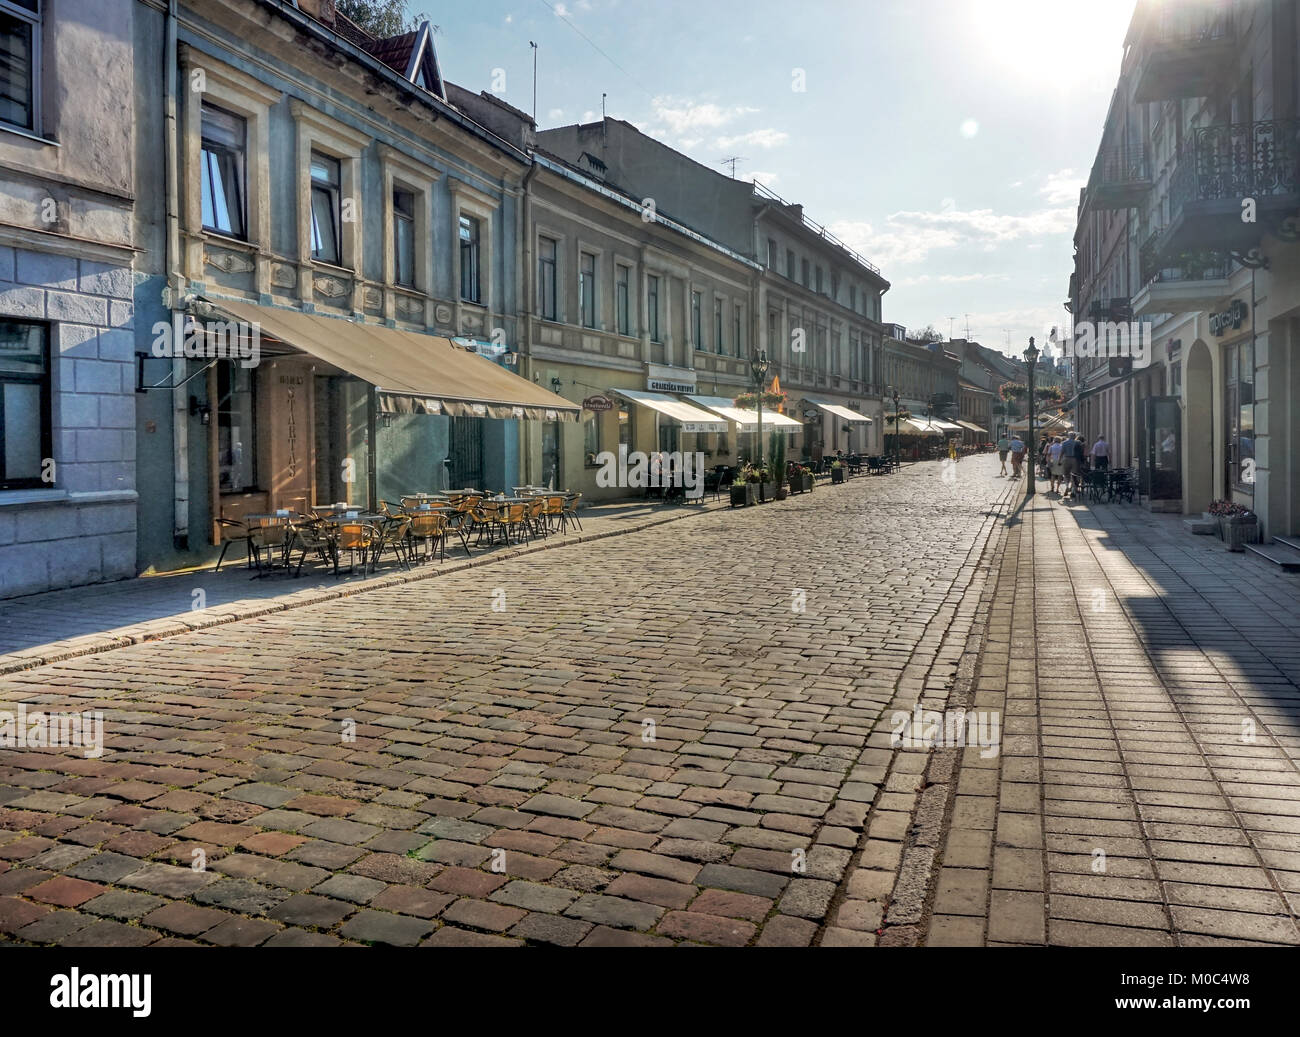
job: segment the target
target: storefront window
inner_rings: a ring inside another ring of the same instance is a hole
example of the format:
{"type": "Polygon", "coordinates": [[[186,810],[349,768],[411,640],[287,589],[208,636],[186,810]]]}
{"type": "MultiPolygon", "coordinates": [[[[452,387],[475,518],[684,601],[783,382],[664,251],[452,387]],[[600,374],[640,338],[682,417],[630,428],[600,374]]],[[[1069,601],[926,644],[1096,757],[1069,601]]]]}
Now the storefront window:
{"type": "Polygon", "coordinates": [[[232,363],[217,364],[218,412],[219,487],[224,494],[259,490],[258,481],[255,416],[256,406],[256,383],[252,370],[232,363]]]}
{"type": "Polygon", "coordinates": [[[1225,424],[1227,428],[1227,483],[1239,492],[1253,493],[1255,476],[1254,379],[1254,344],[1247,343],[1240,346],[1226,346],[1224,357],[1225,385],[1225,424]]]}
{"type": "Polygon", "coordinates": [[[600,443],[600,415],[591,415],[584,421],[584,453],[586,466],[591,467],[597,465],[597,455],[601,452],[600,443]]]}
{"type": "Polygon", "coordinates": [[[619,409],[618,416],[619,446],[627,448],[630,452],[632,448],[632,431],[629,411],[626,409],[619,409]]]}
{"type": "Polygon", "coordinates": [[[542,459],[542,478],[543,484],[552,489],[561,489],[561,479],[560,447],[561,440],[560,423],[556,422],[546,422],[543,426],[542,459]]]}

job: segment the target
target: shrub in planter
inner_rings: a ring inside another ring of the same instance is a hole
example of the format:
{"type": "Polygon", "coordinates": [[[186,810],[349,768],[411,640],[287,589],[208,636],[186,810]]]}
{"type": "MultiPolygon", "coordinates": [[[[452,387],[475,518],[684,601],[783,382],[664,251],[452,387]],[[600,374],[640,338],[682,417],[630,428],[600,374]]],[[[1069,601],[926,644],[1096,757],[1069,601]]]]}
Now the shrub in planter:
{"type": "Polygon", "coordinates": [[[841,484],[845,482],[845,468],[841,462],[837,461],[831,465],[831,478],[832,484],[841,484]]]}
{"type": "Polygon", "coordinates": [[[1220,534],[1228,550],[1234,552],[1242,552],[1246,543],[1257,543],[1259,539],[1258,517],[1243,506],[1228,500],[1216,500],[1211,504],[1207,514],[1217,518],[1220,526],[1220,534]]]}

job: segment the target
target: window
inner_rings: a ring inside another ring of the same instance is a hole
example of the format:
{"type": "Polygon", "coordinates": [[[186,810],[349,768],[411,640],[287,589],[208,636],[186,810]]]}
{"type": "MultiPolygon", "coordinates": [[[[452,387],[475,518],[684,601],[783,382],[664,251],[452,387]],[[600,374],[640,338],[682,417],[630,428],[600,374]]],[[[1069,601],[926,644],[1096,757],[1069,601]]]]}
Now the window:
{"type": "Polygon", "coordinates": [[[461,215],[459,219],[461,300],[477,303],[482,303],[481,284],[480,257],[481,224],[477,218],[461,215]]]}
{"type": "Polygon", "coordinates": [[[590,467],[597,466],[598,462],[597,456],[600,452],[600,423],[601,417],[598,413],[587,417],[584,423],[584,446],[585,466],[590,467]]]}
{"type": "Polygon", "coordinates": [[[691,307],[692,335],[695,350],[703,350],[702,333],[702,294],[698,291],[693,291],[691,307]]]}
{"type": "Polygon", "coordinates": [[[44,459],[52,456],[48,331],[45,324],[0,320],[0,489],[32,488],[48,485],[42,478],[44,459]]]}
{"type": "Polygon", "coordinates": [[[647,317],[649,334],[652,342],[658,343],[662,341],[660,331],[660,277],[651,275],[647,279],[648,310],[647,317]]]}
{"type": "Polygon", "coordinates": [[[855,285],[850,285],[849,291],[850,295],[850,308],[856,312],[858,311],[857,286],[855,285]]]}
{"type": "Polygon", "coordinates": [[[543,237],[539,239],[538,296],[538,313],[544,320],[558,321],[557,296],[557,268],[558,242],[553,238],[543,237]]]}
{"type": "Polygon", "coordinates": [[[244,119],[205,103],[201,105],[201,140],[200,163],[202,219],[204,229],[242,239],[246,238],[247,225],[245,203],[246,124],[244,119]]]}
{"type": "Polygon", "coordinates": [[[802,259],[802,282],[805,287],[810,287],[810,264],[808,259],[802,259]]]}
{"type": "Polygon", "coordinates": [[[770,269],[775,270],[777,265],[778,255],[779,252],[776,240],[769,238],[767,241],[767,264],[770,269]]]}
{"type": "Polygon", "coordinates": [[[618,441],[620,447],[625,447],[630,451],[633,444],[632,437],[632,427],[630,419],[630,412],[625,408],[618,411],[618,430],[619,434],[618,441]]]}
{"type": "Polygon", "coordinates": [[[1224,352],[1225,388],[1225,421],[1228,435],[1227,452],[1227,484],[1242,492],[1251,493],[1254,489],[1255,430],[1254,423],[1254,348],[1249,342],[1243,345],[1226,347],[1224,352]]]}
{"type": "Polygon", "coordinates": [[[840,275],[836,272],[832,272],[830,282],[831,286],[830,293],[832,299],[838,302],[840,291],[840,275]]]}
{"type": "Polygon", "coordinates": [[[394,280],[397,285],[415,287],[415,198],[412,192],[396,188],[393,193],[393,226],[394,280]]]}
{"type": "Polygon", "coordinates": [[[587,328],[596,328],[596,256],[586,252],[580,252],[579,296],[582,325],[587,328]]]}
{"type": "Polygon", "coordinates": [[[742,317],[743,313],[741,304],[738,303],[734,305],[733,316],[733,340],[736,356],[744,356],[743,339],[743,326],[742,317]]]}
{"type": "Polygon", "coordinates": [[[631,268],[619,263],[616,267],[616,307],[617,333],[628,337],[631,333],[630,310],[630,280],[631,268]]]}
{"type": "Polygon", "coordinates": [[[796,258],[793,250],[787,250],[786,257],[786,274],[789,279],[796,280],[796,258]]]}
{"type": "Polygon", "coordinates": [[[724,331],[723,302],[721,298],[715,298],[714,303],[714,324],[715,350],[717,354],[723,354],[724,350],[724,331]]]}
{"type": "Polygon", "coordinates": [[[311,156],[311,227],[312,259],[341,266],[340,237],[340,163],[335,159],[313,152],[311,156]]]}
{"type": "Polygon", "coordinates": [[[36,133],[40,131],[39,108],[40,82],[41,20],[39,0],[0,0],[0,123],[36,133]]]}
{"type": "Polygon", "coordinates": [[[256,426],[256,381],[251,370],[233,363],[219,363],[217,367],[218,401],[217,409],[219,488],[222,493],[235,493],[258,489],[256,426]]]}
{"type": "Polygon", "coordinates": [[[823,269],[818,265],[815,270],[815,291],[820,294],[823,292],[823,269]]]}

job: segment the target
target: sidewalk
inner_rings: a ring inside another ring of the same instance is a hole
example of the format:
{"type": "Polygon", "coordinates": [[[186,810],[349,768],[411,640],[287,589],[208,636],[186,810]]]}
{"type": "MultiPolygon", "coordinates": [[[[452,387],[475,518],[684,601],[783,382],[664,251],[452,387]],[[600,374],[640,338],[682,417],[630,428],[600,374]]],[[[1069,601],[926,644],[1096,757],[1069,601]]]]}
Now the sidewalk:
{"type": "Polygon", "coordinates": [[[474,549],[468,560],[458,541],[449,541],[446,560],[415,566],[408,573],[390,558],[376,574],[336,577],[324,567],[307,565],[298,579],[281,573],[255,579],[234,548],[219,573],[206,568],[31,595],[0,602],[0,675],[57,661],[416,580],[426,579],[522,554],[624,534],[730,506],[726,496],[716,502],[707,494],[703,505],[664,505],[655,501],[625,501],[584,507],[580,513],[583,531],[551,536],[524,547],[474,549]]]}
{"type": "Polygon", "coordinates": [[[1070,506],[1041,495],[1009,522],[986,641],[976,676],[975,709],[1002,712],[1001,755],[982,760],[978,749],[964,749],[927,935],[928,945],[1206,945],[1300,943],[1300,621],[1300,581],[1251,556],[1228,553],[1217,539],[1191,536],[1174,516],[1153,515],[1132,506],[1070,506]]]}

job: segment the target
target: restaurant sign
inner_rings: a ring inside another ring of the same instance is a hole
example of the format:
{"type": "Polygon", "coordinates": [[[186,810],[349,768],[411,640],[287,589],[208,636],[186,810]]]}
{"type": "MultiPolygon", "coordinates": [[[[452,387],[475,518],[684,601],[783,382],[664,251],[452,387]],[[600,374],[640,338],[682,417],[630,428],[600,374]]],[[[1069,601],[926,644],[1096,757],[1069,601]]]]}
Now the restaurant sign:
{"type": "Polygon", "coordinates": [[[648,391],[686,394],[691,395],[696,394],[697,388],[694,370],[682,368],[648,365],[647,386],[648,391]]]}
{"type": "Polygon", "coordinates": [[[1246,323],[1249,313],[1248,305],[1242,300],[1236,299],[1226,309],[1220,312],[1214,312],[1209,315],[1210,329],[1214,337],[1222,337],[1229,332],[1242,330],[1246,323]]]}
{"type": "Polygon", "coordinates": [[[614,409],[615,403],[612,399],[604,395],[598,394],[586,398],[582,402],[583,409],[594,413],[601,413],[610,411],[614,409]]]}

